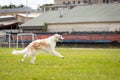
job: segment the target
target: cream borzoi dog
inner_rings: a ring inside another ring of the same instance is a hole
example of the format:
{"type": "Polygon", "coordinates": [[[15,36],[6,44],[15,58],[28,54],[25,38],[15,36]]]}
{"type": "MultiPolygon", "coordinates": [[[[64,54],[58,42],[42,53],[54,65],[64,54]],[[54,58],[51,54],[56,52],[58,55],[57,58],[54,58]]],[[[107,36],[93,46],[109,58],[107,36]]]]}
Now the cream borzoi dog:
{"type": "Polygon", "coordinates": [[[55,50],[56,44],[56,42],[60,41],[64,39],[62,36],[63,35],[55,34],[55,35],[48,37],[50,38],[43,39],[39,39],[32,42],[23,50],[19,51],[13,50],[12,54],[17,54],[15,55],[20,54],[24,54],[24,56],[22,60],[20,61],[23,62],[24,62],[27,57],[31,56],[32,58],[31,57],[31,62],[33,65],[36,58],[36,53],[40,50],[41,50],[52,53],[53,56],[57,56],[61,58],[64,58],[64,56],[63,56],[55,50]]]}

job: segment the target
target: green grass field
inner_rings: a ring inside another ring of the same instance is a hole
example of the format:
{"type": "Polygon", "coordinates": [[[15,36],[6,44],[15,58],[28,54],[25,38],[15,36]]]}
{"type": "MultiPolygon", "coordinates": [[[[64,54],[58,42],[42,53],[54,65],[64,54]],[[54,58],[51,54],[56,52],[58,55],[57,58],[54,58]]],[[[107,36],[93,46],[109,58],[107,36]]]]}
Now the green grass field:
{"type": "Polygon", "coordinates": [[[120,49],[101,49],[75,48],[57,48],[57,49],[61,54],[65,56],[65,59],[62,59],[57,57],[53,57],[49,54],[45,54],[37,55],[36,64],[34,64],[34,65],[30,63],[30,58],[27,59],[24,63],[20,63],[20,61],[23,56],[24,55],[12,55],[11,53],[12,49],[4,48],[0,48],[0,80],[120,80],[120,49]]]}

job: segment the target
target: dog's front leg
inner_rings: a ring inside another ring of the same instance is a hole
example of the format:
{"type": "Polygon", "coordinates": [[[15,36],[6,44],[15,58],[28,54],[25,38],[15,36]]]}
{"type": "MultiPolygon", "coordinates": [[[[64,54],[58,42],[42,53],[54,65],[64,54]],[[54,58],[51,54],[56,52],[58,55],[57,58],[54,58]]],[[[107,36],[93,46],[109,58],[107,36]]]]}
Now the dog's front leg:
{"type": "Polygon", "coordinates": [[[64,56],[63,56],[55,50],[52,50],[52,54],[59,57],[64,59],[64,56]]]}

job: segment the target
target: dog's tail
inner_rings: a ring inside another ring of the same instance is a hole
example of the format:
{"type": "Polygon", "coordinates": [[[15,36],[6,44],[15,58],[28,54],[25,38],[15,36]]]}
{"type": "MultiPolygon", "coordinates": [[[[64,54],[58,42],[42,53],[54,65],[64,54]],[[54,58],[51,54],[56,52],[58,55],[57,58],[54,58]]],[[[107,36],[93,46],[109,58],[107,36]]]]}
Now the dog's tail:
{"type": "Polygon", "coordinates": [[[26,49],[20,51],[14,50],[13,49],[12,54],[16,55],[23,54],[28,50],[26,49]]]}

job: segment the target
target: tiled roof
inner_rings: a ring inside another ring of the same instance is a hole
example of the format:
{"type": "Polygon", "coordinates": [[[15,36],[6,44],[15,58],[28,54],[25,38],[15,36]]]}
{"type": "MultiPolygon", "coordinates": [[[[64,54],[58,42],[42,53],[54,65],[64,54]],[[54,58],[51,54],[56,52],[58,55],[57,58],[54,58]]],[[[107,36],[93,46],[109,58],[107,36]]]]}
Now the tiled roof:
{"type": "Polygon", "coordinates": [[[22,12],[26,12],[27,9],[29,13],[30,12],[34,10],[30,8],[14,8],[12,9],[0,9],[0,13],[9,13],[22,12]]]}
{"type": "Polygon", "coordinates": [[[3,26],[9,25],[12,24],[17,23],[17,21],[15,17],[10,15],[6,15],[8,16],[0,16],[0,25],[3,26]]]}
{"type": "Polygon", "coordinates": [[[21,25],[20,27],[29,26],[43,26],[45,22],[46,23],[67,23],[82,22],[112,22],[110,21],[115,22],[113,21],[117,22],[115,21],[119,22],[118,21],[120,22],[120,4],[93,4],[95,5],[82,6],[78,6],[70,10],[60,11],[52,11],[44,13],[38,17],[33,19],[33,20],[27,22],[21,25]],[[60,14],[62,14],[62,17],[60,17],[60,14]]]}

